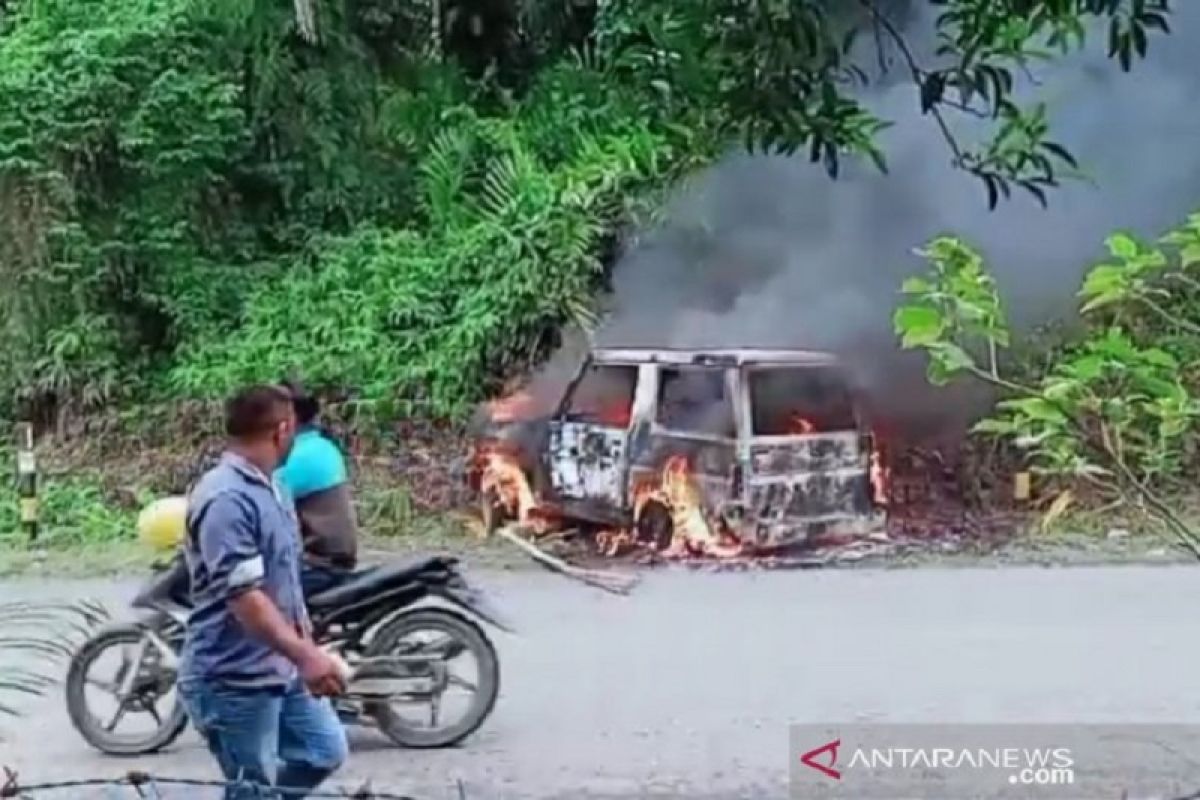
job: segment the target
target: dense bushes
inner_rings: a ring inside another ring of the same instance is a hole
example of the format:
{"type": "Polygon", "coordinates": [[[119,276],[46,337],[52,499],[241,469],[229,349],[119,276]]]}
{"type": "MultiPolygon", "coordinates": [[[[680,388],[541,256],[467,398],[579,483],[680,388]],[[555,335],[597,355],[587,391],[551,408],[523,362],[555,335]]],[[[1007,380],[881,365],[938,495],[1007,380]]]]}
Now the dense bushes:
{"type": "Polygon", "coordinates": [[[245,292],[317,231],[347,229],[360,220],[401,210],[404,164],[374,146],[375,73],[370,61],[349,38],[334,41],[315,57],[285,34],[291,16],[282,5],[167,0],[53,0],[24,6],[0,41],[0,258],[4,345],[0,350],[0,389],[6,404],[24,399],[36,406],[99,405],[121,394],[145,393],[148,373],[160,368],[180,344],[214,330],[228,330],[238,319],[245,292]]]}
{"type": "MultiPolygon", "coordinates": [[[[588,316],[607,248],[632,196],[709,157],[728,140],[809,153],[834,173],[841,155],[854,150],[881,159],[873,134],[883,126],[853,95],[869,64],[904,46],[903,35],[869,9],[819,2],[772,3],[720,0],[622,2],[511,0],[42,0],[0,3],[0,411],[51,412],[183,394],[206,396],[293,367],[377,405],[402,397],[437,415],[456,413],[482,394],[489,382],[536,357],[563,320],[588,316]],[[854,32],[874,33],[876,47],[856,48],[854,32]]],[[[1034,2],[1013,27],[1010,8],[950,0],[934,24],[945,68],[899,73],[922,84],[918,102],[929,113],[979,113],[995,120],[1001,148],[965,149],[950,141],[956,164],[984,178],[993,196],[1011,182],[1038,192],[1054,182],[1054,164],[1071,159],[1011,95],[1013,73],[1049,35],[1069,50],[1089,17],[1113,22],[1112,50],[1125,65],[1146,50],[1147,30],[1166,28],[1162,3],[1105,3],[1064,11],[1060,3],[1034,2]]],[[[902,26],[915,17],[909,0],[878,3],[902,26]]]]}
{"type": "Polygon", "coordinates": [[[75,397],[100,402],[117,391],[126,370],[138,368],[166,335],[176,296],[184,287],[221,286],[221,281],[196,280],[193,276],[221,251],[235,249],[236,234],[211,227],[228,223],[215,209],[231,197],[220,173],[244,157],[249,145],[236,71],[227,52],[211,46],[212,39],[225,33],[213,22],[194,17],[187,2],[83,2],[30,4],[0,45],[0,265],[5,272],[2,291],[4,347],[0,349],[0,380],[6,395],[75,397]]]}
{"type": "Polygon", "coordinates": [[[622,98],[585,74],[566,68],[545,74],[516,111],[484,116],[463,103],[431,115],[427,98],[400,96],[388,103],[389,112],[407,122],[401,128],[425,146],[418,152],[417,213],[408,225],[366,225],[349,234],[315,239],[306,258],[256,287],[248,296],[244,321],[235,340],[221,332],[191,344],[171,377],[173,388],[189,393],[220,392],[239,382],[297,369],[316,382],[357,387],[366,399],[385,402],[397,395],[439,416],[454,414],[482,396],[488,375],[524,365],[552,342],[556,327],[570,318],[587,319],[601,274],[602,239],[626,210],[626,197],[662,172],[665,140],[622,110],[622,98]]]}
{"type": "Polygon", "coordinates": [[[387,22],[379,8],[353,20],[324,15],[321,47],[310,48],[290,34],[290,4],[134,0],[53,0],[30,5],[0,41],[0,230],[4,343],[0,350],[0,399],[10,409],[14,400],[44,411],[165,395],[211,396],[239,383],[299,369],[312,381],[351,389],[370,406],[390,410],[399,396],[436,415],[454,414],[481,396],[491,379],[524,364],[551,344],[557,324],[589,316],[606,245],[639,189],[663,179],[668,166],[706,151],[686,128],[665,129],[640,112],[645,100],[598,69],[570,59],[537,72],[518,98],[490,79],[471,80],[452,66],[393,49],[383,54],[367,32],[387,22]],[[670,137],[690,145],[673,151],[670,137]]]}
{"type": "Polygon", "coordinates": [[[906,347],[923,349],[930,357],[930,377],[937,382],[964,374],[993,385],[1004,394],[993,417],[980,422],[976,431],[1000,436],[1024,451],[1031,467],[1063,490],[1050,513],[1062,514],[1076,493],[1103,498],[1111,508],[1126,506],[1146,511],[1161,521],[1194,553],[1200,556],[1200,534],[1175,506],[1175,498],[1195,493],[1194,475],[1200,460],[1196,437],[1200,418],[1200,214],[1155,243],[1145,243],[1119,232],[1108,239],[1110,259],[1091,268],[1081,289],[1081,329],[1040,366],[1014,364],[1000,355],[1012,342],[1000,297],[978,251],[953,237],[939,237],[924,251],[932,265],[926,276],[910,278],[903,286],[911,301],[897,311],[894,324],[906,347]]]}

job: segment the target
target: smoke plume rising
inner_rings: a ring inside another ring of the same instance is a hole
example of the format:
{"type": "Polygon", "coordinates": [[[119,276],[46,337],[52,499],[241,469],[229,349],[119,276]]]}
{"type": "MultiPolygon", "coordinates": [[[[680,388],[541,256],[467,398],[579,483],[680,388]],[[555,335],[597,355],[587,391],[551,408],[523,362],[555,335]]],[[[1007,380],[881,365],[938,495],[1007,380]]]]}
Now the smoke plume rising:
{"type": "MultiPolygon", "coordinates": [[[[922,358],[898,351],[890,326],[903,278],[926,268],[912,251],[941,232],[963,236],[983,251],[1003,293],[1010,319],[1019,329],[1072,316],[1082,273],[1103,254],[1103,239],[1118,227],[1151,237],[1182,220],[1200,202],[1200,82],[1193,77],[1200,62],[1200,3],[1189,3],[1172,13],[1173,34],[1152,37],[1148,58],[1127,74],[1105,57],[1103,36],[1091,36],[1086,52],[1037,68],[1038,85],[1024,88],[1048,102],[1053,138],[1071,149],[1090,178],[1050,190],[1048,210],[1021,193],[989,212],[981,182],[952,168],[949,151],[931,118],[920,115],[916,88],[904,80],[902,63],[864,96],[870,107],[895,125],[881,136],[891,171],[885,175],[868,166],[847,163],[836,181],[805,159],[734,154],[679,189],[662,225],[631,242],[614,269],[612,312],[595,337],[604,345],[697,347],[774,346],[831,350],[842,355],[872,408],[915,428],[958,426],[979,409],[977,391],[933,392],[924,383],[922,358]]],[[[934,27],[923,10],[908,14],[908,28],[918,44],[934,27]]],[[[972,137],[967,120],[956,131],[966,140],[972,137]]]]}

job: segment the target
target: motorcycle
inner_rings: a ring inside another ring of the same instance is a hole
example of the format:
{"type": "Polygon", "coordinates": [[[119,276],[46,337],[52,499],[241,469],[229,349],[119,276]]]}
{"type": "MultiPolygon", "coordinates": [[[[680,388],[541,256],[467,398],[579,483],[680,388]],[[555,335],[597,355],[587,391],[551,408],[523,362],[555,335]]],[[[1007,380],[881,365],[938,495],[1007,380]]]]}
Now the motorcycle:
{"type": "MultiPolygon", "coordinates": [[[[474,733],[492,712],[499,690],[500,674],[497,652],[478,620],[510,633],[514,630],[481,591],[467,582],[454,558],[436,556],[405,563],[366,568],[307,600],[316,642],[342,657],[352,669],[347,692],[334,703],[344,724],[374,725],[400,747],[437,748],[452,746],[474,733]],[[469,694],[463,714],[454,722],[442,724],[453,689],[469,694]],[[474,679],[462,676],[450,666],[468,655],[475,663],[474,679]],[[422,719],[407,717],[401,712],[412,707],[422,719]]],[[[188,572],[181,553],[159,568],[131,603],[138,613],[136,621],[109,625],[94,633],[72,657],[65,685],[67,707],[72,724],[88,743],[104,753],[123,756],[146,755],[170,746],[187,727],[186,713],[175,689],[180,650],[190,604],[188,572]],[[120,656],[114,675],[106,681],[91,677],[94,668],[114,650],[120,656]],[[114,699],[116,708],[101,716],[91,707],[87,690],[93,688],[114,699]],[[117,725],[141,714],[153,721],[148,731],[117,733],[117,725]]]]}

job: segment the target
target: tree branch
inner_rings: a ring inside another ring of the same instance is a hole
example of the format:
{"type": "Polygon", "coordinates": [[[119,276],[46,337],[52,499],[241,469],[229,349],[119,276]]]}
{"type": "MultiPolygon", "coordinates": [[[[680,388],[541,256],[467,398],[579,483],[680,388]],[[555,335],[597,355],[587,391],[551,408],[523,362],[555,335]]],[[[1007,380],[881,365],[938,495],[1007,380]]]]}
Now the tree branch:
{"type": "MultiPolygon", "coordinates": [[[[1113,464],[1118,477],[1118,487],[1123,484],[1137,495],[1156,517],[1163,521],[1182,544],[1198,558],[1200,558],[1200,537],[1147,485],[1141,481],[1120,455],[1109,437],[1107,427],[1102,422],[1100,427],[1101,433],[1101,450],[1113,464]]],[[[1080,441],[1085,443],[1091,439],[1090,434],[1071,412],[1059,403],[1029,388],[990,373],[975,364],[967,368],[969,373],[986,382],[1014,393],[1039,396],[1059,410],[1080,441]]]]}
{"type": "Polygon", "coordinates": [[[1166,276],[1166,280],[1174,280],[1196,291],[1200,291],[1200,281],[1197,281],[1189,276],[1178,272],[1174,272],[1166,276]]]}
{"type": "Polygon", "coordinates": [[[972,375],[985,382],[1018,394],[1025,394],[1032,395],[1039,394],[1036,390],[1008,380],[997,374],[993,374],[973,364],[966,369],[972,375]]]}
{"type": "Polygon", "coordinates": [[[509,526],[496,531],[497,535],[515,545],[544,567],[550,570],[611,593],[625,595],[630,593],[640,580],[636,575],[627,575],[606,571],[582,568],[555,557],[536,546],[519,535],[513,527],[509,526]]]}
{"type": "Polygon", "coordinates": [[[309,44],[317,44],[319,40],[319,34],[317,28],[316,15],[314,0],[293,0],[295,20],[298,34],[309,44]]]}
{"type": "MultiPolygon", "coordinates": [[[[899,30],[878,8],[872,0],[857,0],[860,4],[895,43],[908,67],[917,88],[922,87],[927,73],[921,66],[904,36],[899,30]]],[[[963,149],[951,130],[936,102],[929,109],[929,113],[935,120],[944,139],[952,151],[955,166],[962,167],[967,161],[963,149]]]]}
{"type": "Polygon", "coordinates": [[[1194,335],[1200,336],[1200,325],[1175,315],[1152,299],[1145,296],[1138,298],[1148,307],[1168,323],[1180,328],[1194,335]]]}
{"type": "Polygon", "coordinates": [[[883,37],[881,33],[881,25],[877,16],[872,16],[873,31],[876,47],[877,57],[881,75],[888,72],[890,65],[888,64],[883,45],[883,37]]]}
{"type": "Polygon", "coordinates": [[[1153,513],[1161,519],[1193,554],[1200,558],[1200,540],[1180,517],[1174,513],[1166,503],[1134,474],[1132,470],[1112,449],[1111,442],[1103,441],[1104,448],[1125,482],[1132,486],[1153,513]]]}
{"type": "Polygon", "coordinates": [[[946,98],[943,98],[937,102],[940,104],[949,107],[979,119],[991,119],[992,115],[981,109],[973,107],[963,102],[958,101],[946,98]]]}

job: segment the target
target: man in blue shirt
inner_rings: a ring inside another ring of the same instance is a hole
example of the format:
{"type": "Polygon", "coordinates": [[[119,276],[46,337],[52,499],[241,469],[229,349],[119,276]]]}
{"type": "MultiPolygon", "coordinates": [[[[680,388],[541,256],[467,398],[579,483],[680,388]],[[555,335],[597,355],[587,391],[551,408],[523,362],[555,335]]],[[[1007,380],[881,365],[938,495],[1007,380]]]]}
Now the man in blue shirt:
{"type": "Polygon", "coordinates": [[[241,391],[225,407],[229,446],[218,465],[205,474],[189,496],[185,555],[191,578],[193,605],[184,642],[179,691],[191,720],[215,756],[227,780],[247,782],[226,790],[226,800],[263,796],[249,784],[276,785],[310,792],[343,762],[347,754],[345,734],[326,697],[343,693],[346,679],[338,660],[314,644],[300,584],[300,544],[294,509],[270,476],[285,458],[295,435],[295,417],[290,394],[280,387],[260,386],[241,391]]]}
{"type": "Polygon", "coordinates": [[[309,596],[334,586],[354,570],[357,562],[357,522],[345,459],[340,448],[318,425],[319,401],[296,382],[285,382],[285,386],[291,393],[298,427],[294,445],[276,476],[280,484],[290,495],[296,507],[304,550],[302,577],[305,595],[309,596]]]}

